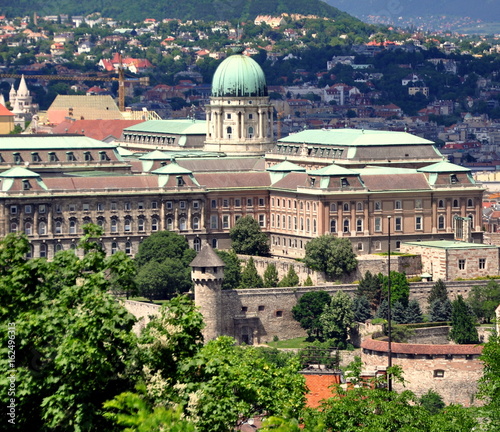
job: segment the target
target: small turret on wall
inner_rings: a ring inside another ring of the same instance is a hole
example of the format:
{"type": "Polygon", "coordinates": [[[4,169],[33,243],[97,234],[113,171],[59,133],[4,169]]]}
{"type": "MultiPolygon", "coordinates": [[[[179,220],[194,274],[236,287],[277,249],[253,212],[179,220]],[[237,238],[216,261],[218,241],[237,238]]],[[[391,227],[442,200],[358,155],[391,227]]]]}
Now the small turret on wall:
{"type": "Polygon", "coordinates": [[[205,244],[194,260],[190,264],[192,271],[191,276],[194,283],[195,303],[204,317],[205,327],[203,331],[205,342],[216,338],[222,334],[222,308],[221,289],[224,276],[224,268],[225,264],[209,245],[205,244]]]}

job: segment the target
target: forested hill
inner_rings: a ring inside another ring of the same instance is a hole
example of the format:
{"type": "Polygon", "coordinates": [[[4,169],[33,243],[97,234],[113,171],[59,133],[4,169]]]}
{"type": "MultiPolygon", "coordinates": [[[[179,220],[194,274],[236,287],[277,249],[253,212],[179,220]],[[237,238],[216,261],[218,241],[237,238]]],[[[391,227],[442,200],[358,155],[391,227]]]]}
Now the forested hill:
{"type": "Polygon", "coordinates": [[[154,18],[158,19],[169,18],[209,20],[244,19],[254,19],[257,15],[266,14],[275,15],[283,13],[293,13],[357,21],[355,18],[320,0],[182,0],[178,1],[166,0],[88,0],[84,1],[70,0],[17,0],[0,5],[0,14],[5,14],[9,17],[30,15],[36,12],[39,16],[60,14],[85,15],[95,12],[99,12],[104,16],[124,20],[140,21],[146,18],[154,18]]]}

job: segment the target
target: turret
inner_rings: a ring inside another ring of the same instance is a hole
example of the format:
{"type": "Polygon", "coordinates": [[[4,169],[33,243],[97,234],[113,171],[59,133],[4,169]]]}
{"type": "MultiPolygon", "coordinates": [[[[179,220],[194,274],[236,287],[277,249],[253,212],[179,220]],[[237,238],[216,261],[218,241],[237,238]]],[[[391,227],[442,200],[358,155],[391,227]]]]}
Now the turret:
{"type": "Polygon", "coordinates": [[[224,274],[224,268],[225,264],[209,245],[205,244],[194,260],[189,264],[192,268],[192,279],[194,283],[195,303],[204,317],[205,327],[203,331],[205,342],[216,338],[222,334],[222,298],[221,291],[224,274]]]}

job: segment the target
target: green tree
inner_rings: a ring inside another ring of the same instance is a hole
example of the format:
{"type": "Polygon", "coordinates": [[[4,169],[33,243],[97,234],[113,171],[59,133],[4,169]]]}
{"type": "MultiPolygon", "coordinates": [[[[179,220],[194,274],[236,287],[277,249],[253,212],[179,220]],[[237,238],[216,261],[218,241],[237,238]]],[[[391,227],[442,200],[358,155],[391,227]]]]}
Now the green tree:
{"type": "Polygon", "coordinates": [[[293,287],[298,285],[299,283],[299,278],[295,270],[293,265],[290,265],[287,273],[285,277],[280,281],[279,286],[282,287],[293,287]]]}
{"type": "Polygon", "coordinates": [[[333,278],[338,278],[353,271],[357,266],[356,256],[353,251],[349,239],[334,237],[330,235],[323,235],[313,239],[307,243],[306,248],[305,256],[303,261],[309,268],[320,271],[325,272],[328,277],[333,278]]]}
{"type": "Polygon", "coordinates": [[[309,274],[303,284],[303,286],[313,286],[313,282],[309,274]]]}
{"type": "Polygon", "coordinates": [[[330,303],[325,306],[319,318],[323,338],[332,340],[334,345],[340,348],[346,348],[349,340],[350,333],[355,322],[354,313],[352,309],[353,303],[349,295],[339,290],[335,295],[331,297],[330,303]]]}
{"type": "Polygon", "coordinates": [[[391,314],[391,319],[395,322],[399,324],[405,324],[406,322],[406,309],[402,303],[398,301],[397,301],[392,305],[391,314]]]}
{"type": "Polygon", "coordinates": [[[168,258],[181,260],[187,267],[196,255],[195,251],[190,249],[186,239],[182,236],[176,233],[168,231],[159,231],[146,238],[140,245],[135,260],[139,268],[150,262],[154,262],[159,263],[163,262],[168,258]]]}
{"type": "Polygon", "coordinates": [[[447,288],[443,280],[439,279],[432,287],[427,300],[429,305],[431,305],[434,301],[438,300],[443,301],[447,300],[448,298],[447,288]]]}
{"type": "Polygon", "coordinates": [[[452,312],[452,302],[448,299],[443,301],[439,300],[435,300],[430,306],[429,311],[429,318],[431,322],[442,322],[451,320],[452,312]]]}
{"type": "MultiPolygon", "coordinates": [[[[83,238],[79,245],[84,251],[84,256],[79,259],[71,249],[57,253],[52,261],[25,258],[29,246],[27,238],[10,234],[0,243],[0,310],[2,333],[2,354],[7,359],[7,323],[15,323],[16,345],[16,421],[11,430],[34,430],[41,431],[58,430],[71,431],[105,429],[110,425],[101,415],[103,402],[130,388],[128,375],[136,350],[136,339],[132,331],[134,319],[108,292],[112,289],[110,276],[121,270],[111,267],[116,263],[107,259],[94,237],[103,234],[97,226],[85,225],[83,238]]],[[[1,384],[8,388],[7,375],[0,377],[1,384]]]]}
{"type": "Polygon", "coordinates": [[[226,252],[227,251],[216,250],[217,255],[221,258],[225,265],[224,270],[224,279],[222,285],[222,290],[231,289],[236,289],[240,286],[241,282],[241,265],[239,259],[234,251],[226,252]]]}
{"type": "Polygon", "coordinates": [[[269,263],[266,268],[265,272],[264,273],[264,287],[277,287],[278,285],[279,279],[278,272],[274,263],[269,263]]]}
{"type": "Polygon", "coordinates": [[[486,402],[483,409],[483,414],[487,420],[487,424],[485,430],[500,430],[500,337],[496,334],[492,334],[482,350],[482,354],[480,358],[483,363],[483,375],[479,381],[479,397],[486,402]]]}
{"type": "Polygon", "coordinates": [[[265,285],[261,277],[258,273],[253,259],[254,258],[250,257],[242,273],[241,279],[241,283],[240,288],[261,288],[265,285]]]}
{"type": "Polygon", "coordinates": [[[468,296],[467,302],[471,307],[478,320],[490,323],[495,317],[495,310],[500,303],[500,285],[494,280],[490,280],[486,286],[474,286],[468,296]]]}
{"type": "MultiPolygon", "coordinates": [[[[391,291],[391,305],[395,305],[394,304],[399,301],[405,308],[408,304],[409,298],[409,284],[407,279],[405,273],[401,273],[396,271],[390,271],[391,291]]],[[[385,275],[379,274],[378,278],[379,277],[382,283],[382,295],[385,300],[388,295],[388,284],[389,278],[385,275]]]]}
{"type": "Polygon", "coordinates": [[[452,303],[452,323],[449,336],[456,344],[475,344],[479,341],[477,330],[474,324],[474,321],[468,310],[467,306],[463,299],[463,297],[459,295],[452,303]]]}
{"type": "Polygon", "coordinates": [[[261,256],[269,254],[269,247],[267,235],[261,231],[259,224],[252,216],[246,216],[239,219],[231,229],[229,234],[232,242],[232,249],[238,254],[253,255],[257,255],[261,256]]]}
{"type": "Polygon", "coordinates": [[[365,296],[356,296],[353,301],[353,306],[354,318],[356,322],[365,322],[371,318],[372,318],[372,312],[371,314],[370,304],[368,300],[365,296]]]}
{"type": "Polygon", "coordinates": [[[382,295],[382,286],[380,278],[376,275],[372,275],[368,270],[360,281],[357,288],[357,296],[361,297],[362,296],[366,297],[370,304],[372,312],[376,311],[380,303],[382,295]]]}
{"type": "Polygon", "coordinates": [[[407,308],[406,309],[406,323],[410,324],[413,323],[419,323],[423,322],[423,318],[420,306],[417,300],[415,299],[411,299],[413,300],[410,300],[407,308]]]}
{"type": "Polygon", "coordinates": [[[326,305],[330,303],[330,295],[325,291],[313,291],[306,293],[300,297],[299,301],[292,309],[292,313],[295,320],[299,322],[302,328],[308,333],[309,337],[315,336],[319,338],[321,331],[321,324],[319,319],[326,305]]]}
{"type": "Polygon", "coordinates": [[[431,389],[429,389],[426,393],[421,396],[419,400],[420,405],[426,409],[430,414],[436,414],[440,412],[445,406],[442,398],[439,393],[431,389]]]}

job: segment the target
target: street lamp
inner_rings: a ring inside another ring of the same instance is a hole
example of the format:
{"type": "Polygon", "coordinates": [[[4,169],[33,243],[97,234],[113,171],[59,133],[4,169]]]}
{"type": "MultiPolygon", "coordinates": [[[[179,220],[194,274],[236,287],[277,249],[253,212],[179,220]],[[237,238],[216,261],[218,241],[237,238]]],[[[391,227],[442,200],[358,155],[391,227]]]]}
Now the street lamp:
{"type": "MultiPolygon", "coordinates": [[[[388,368],[392,368],[392,335],[391,312],[391,275],[390,277],[391,269],[391,216],[388,216],[388,300],[388,362],[388,368]]],[[[388,381],[388,391],[392,391],[392,377],[389,370],[387,375],[388,381]]]]}

